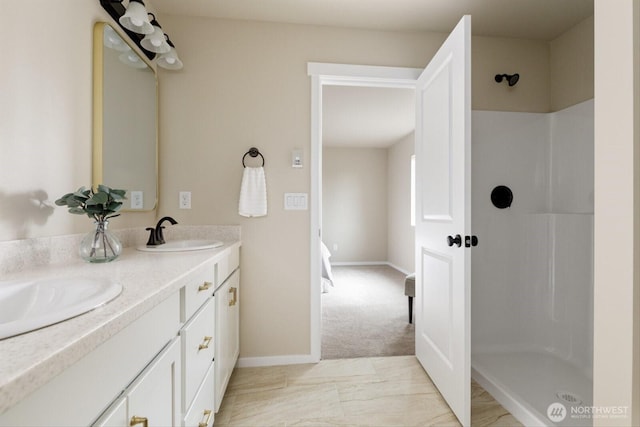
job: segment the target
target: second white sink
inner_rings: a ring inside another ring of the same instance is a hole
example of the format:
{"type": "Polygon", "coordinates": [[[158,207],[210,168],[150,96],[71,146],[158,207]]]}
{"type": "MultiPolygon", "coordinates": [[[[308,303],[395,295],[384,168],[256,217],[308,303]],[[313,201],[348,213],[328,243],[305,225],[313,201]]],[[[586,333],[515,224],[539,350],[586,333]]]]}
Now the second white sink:
{"type": "Polygon", "coordinates": [[[190,251],[208,249],[216,248],[221,246],[225,243],[215,240],[179,240],[177,241],[171,241],[161,245],[153,246],[140,246],[136,248],[141,251],[152,252],[169,252],[190,251]]]}
{"type": "Polygon", "coordinates": [[[118,296],[122,290],[122,286],[108,279],[92,278],[59,278],[55,279],[46,279],[15,281],[0,281],[0,339],[6,338],[53,324],[80,315],[108,302],[118,296]]]}

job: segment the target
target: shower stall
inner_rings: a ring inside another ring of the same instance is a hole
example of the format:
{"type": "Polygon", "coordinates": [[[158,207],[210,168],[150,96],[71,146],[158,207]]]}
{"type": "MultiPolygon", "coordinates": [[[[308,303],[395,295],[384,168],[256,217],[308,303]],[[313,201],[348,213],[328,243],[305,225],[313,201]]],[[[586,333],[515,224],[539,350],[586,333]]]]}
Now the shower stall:
{"type": "Polygon", "coordinates": [[[525,425],[592,425],[591,418],[584,409],[592,405],[593,329],[593,100],[549,114],[481,111],[473,111],[472,227],[480,242],[472,257],[471,349],[472,377],[525,425]],[[491,200],[492,191],[499,186],[508,187],[513,197],[510,208],[491,200]],[[566,408],[564,414],[548,412],[559,404],[566,408]]]}

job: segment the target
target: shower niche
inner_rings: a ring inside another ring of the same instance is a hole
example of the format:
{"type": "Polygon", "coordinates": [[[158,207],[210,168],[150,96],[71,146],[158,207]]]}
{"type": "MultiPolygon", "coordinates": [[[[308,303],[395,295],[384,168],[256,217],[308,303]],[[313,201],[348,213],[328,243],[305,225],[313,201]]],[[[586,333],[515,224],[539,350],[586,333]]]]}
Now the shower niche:
{"type": "Polygon", "coordinates": [[[567,409],[566,418],[553,425],[591,425],[591,419],[571,418],[571,406],[592,406],[593,334],[593,101],[589,100],[554,113],[525,113],[482,111],[473,111],[472,228],[483,244],[474,249],[472,258],[471,347],[472,377],[498,400],[501,404],[526,425],[550,425],[547,411],[550,405],[560,403],[567,409]]]}

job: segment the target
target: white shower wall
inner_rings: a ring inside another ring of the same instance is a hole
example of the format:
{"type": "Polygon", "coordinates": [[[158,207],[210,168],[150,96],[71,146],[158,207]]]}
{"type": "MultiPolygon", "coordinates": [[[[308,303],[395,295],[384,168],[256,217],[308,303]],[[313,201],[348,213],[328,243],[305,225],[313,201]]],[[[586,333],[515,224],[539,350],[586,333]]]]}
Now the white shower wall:
{"type": "MultiPolygon", "coordinates": [[[[504,358],[511,354],[524,360],[536,354],[566,363],[582,377],[574,382],[583,390],[573,390],[587,400],[591,400],[589,382],[592,376],[593,292],[593,100],[550,114],[474,111],[472,119],[472,186],[472,227],[479,240],[479,246],[472,251],[472,304],[471,311],[472,363],[482,367],[485,373],[500,380],[502,385],[519,383],[514,379],[500,378],[506,371],[504,358]],[[511,208],[498,210],[491,204],[490,193],[497,184],[511,187],[514,196],[511,208]],[[492,356],[495,363],[497,372],[489,372],[492,356]]],[[[553,402],[555,396],[528,398],[541,405],[553,402]]],[[[544,413],[545,407],[533,409],[544,413]]]]}

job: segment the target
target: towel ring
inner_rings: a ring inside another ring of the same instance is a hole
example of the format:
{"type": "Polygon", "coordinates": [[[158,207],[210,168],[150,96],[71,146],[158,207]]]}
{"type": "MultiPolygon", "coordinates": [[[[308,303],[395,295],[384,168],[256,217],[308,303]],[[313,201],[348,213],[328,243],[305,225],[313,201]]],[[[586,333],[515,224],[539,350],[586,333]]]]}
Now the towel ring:
{"type": "Polygon", "coordinates": [[[256,147],[251,147],[244,155],[242,159],[242,163],[244,168],[246,168],[245,161],[246,156],[249,155],[254,158],[258,156],[259,155],[262,159],[262,166],[263,168],[265,164],[265,160],[264,157],[259,151],[256,147]]]}

